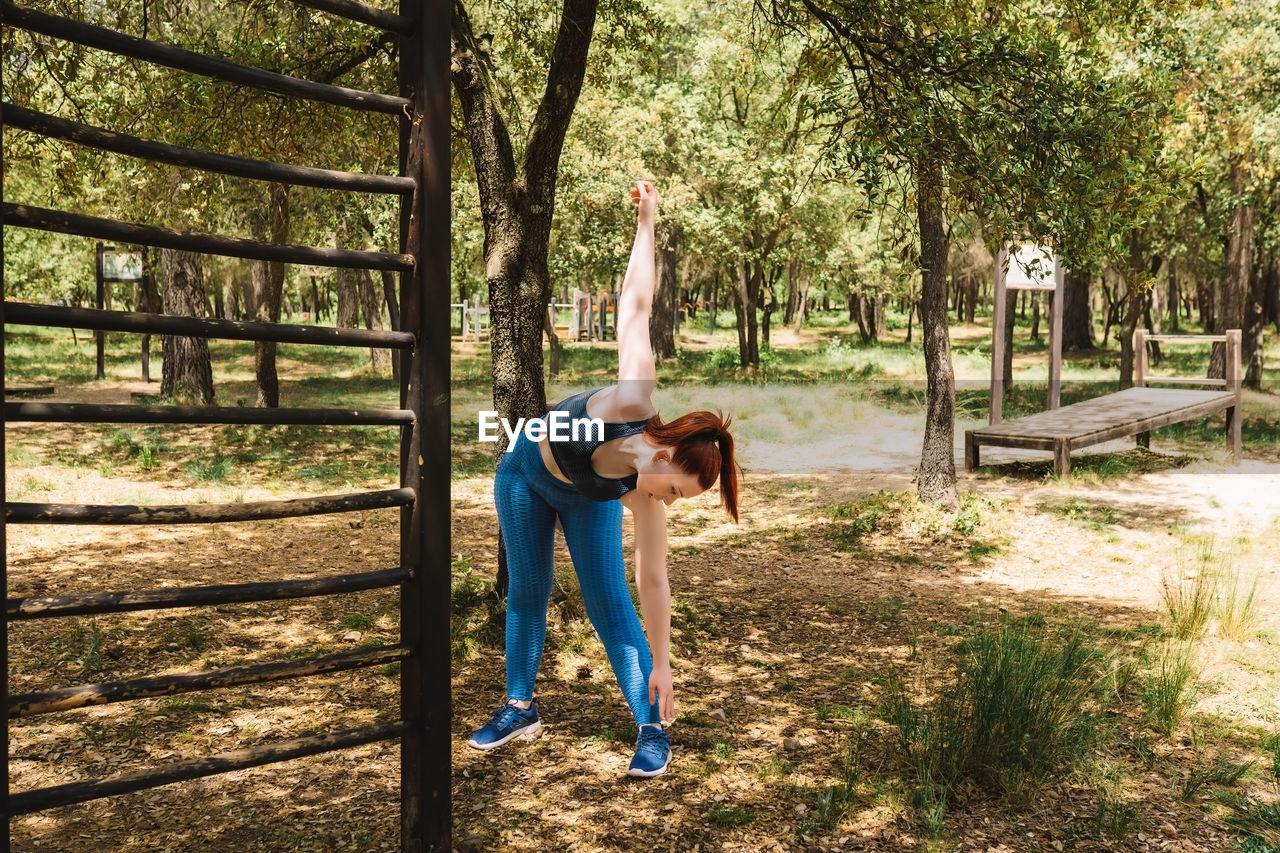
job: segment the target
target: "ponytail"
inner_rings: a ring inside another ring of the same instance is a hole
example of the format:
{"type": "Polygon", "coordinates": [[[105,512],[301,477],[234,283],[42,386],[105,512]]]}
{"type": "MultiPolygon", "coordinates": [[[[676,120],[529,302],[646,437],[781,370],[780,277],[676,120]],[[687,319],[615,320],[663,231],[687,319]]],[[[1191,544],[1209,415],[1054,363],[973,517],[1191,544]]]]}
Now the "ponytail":
{"type": "Polygon", "coordinates": [[[732,419],[717,412],[694,411],[665,424],[656,413],[644,427],[644,433],[656,443],[672,447],[672,461],[686,472],[695,476],[703,489],[709,489],[719,479],[722,505],[734,521],[738,522],[737,487],[738,466],[735,459],[734,441],[729,429],[732,419]]]}

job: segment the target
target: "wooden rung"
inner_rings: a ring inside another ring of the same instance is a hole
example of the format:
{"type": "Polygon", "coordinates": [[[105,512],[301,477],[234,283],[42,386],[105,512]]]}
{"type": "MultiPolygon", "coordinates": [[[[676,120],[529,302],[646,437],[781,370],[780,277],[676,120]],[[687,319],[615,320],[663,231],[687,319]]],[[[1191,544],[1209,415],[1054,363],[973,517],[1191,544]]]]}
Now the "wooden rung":
{"type": "Polygon", "coordinates": [[[411,649],[403,644],[362,649],[308,659],[260,664],[206,671],[188,675],[171,675],[100,684],[87,684],[36,693],[10,696],[7,715],[12,719],[132,700],[207,690],[274,682],[294,678],[322,675],[398,662],[409,656],[411,649]]]}
{"type": "Polygon", "coordinates": [[[265,520],[382,509],[408,505],[416,500],[414,489],[402,488],[362,493],[273,501],[221,504],[160,505],[154,506],[10,502],[4,506],[5,523],[88,524],[121,525],[197,524],[265,520]]]}
{"type": "Polygon", "coordinates": [[[363,727],[240,749],[205,758],[186,761],[157,770],[123,774],[108,778],[69,783],[46,788],[9,794],[8,811],[11,816],[157,787],[163,785],[362,745],[403,736],[414,732],[415,728],[405,721],[379,723],[363,727]]]}
{"type": "Polygon", "coordinates": [[[51,597],[9,598],[5,604],[9,620],[50,618],[173,608],[284,600],[384,588],[404,583],[412,579],[413,573],[404,566],[357,574],[201,587],[175,587],[136,591],[91,593],[51,597]]]}
{"type": "Polygon", "coordinates": [[[1037,291],[1056,292],[1056,285],[1052,282],[1044,284],[1021,283],[1015,284],[1006,282],[1005,289],[1009,291],[1037,291]]]}
{"type": "Polygon", "coordinates": [[[1226,342],[1226,335],[1183,335],[1145,334],[1145,340],[1149,341],[1172,342],[1226,342]]]}
{"type": "Polygon", "coordinates": [[[1148,376],[1144,379],[1148,385],[1153,384],[1165,384],[1194,385],[1214,387],[1226,387],[1228,382],[1224,379],[1199,377],[1156,377],[1148,376]]]}

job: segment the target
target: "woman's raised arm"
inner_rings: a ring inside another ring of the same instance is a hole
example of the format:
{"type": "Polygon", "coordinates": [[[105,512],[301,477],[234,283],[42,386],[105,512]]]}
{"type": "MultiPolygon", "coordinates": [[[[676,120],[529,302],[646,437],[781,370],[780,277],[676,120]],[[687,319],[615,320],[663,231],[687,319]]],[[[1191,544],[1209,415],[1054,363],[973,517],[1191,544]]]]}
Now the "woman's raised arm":
{"type": "Polygon", "coordinates": [[[657,194],[653,184],[647,181],[638,181],[630,191],[632,203],[637,205],[637,229],[618,304],[617,336],[619,353],[619,389],[624,399],[635,398],[633,402],[647,404],[656,375],[655,362],[649,335],[650,314],[656,283],[655,256],[655,226],[657,194]]]}

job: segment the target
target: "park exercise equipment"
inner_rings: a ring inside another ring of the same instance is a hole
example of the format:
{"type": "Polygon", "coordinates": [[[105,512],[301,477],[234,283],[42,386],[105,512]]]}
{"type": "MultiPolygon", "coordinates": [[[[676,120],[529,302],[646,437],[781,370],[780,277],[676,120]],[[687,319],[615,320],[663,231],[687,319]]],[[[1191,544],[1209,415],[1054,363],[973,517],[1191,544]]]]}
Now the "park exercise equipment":
{"type": "Polygon", "coordinates": [[[1033,247],[1021,247],[1012,260],[1004,248],[996,255],[990,416],[988,427],[965,431],[965,469],[971,471],[979,469],[981,445],[1052,451],[1055,475],[1066,476],[1070,471],[1071,451],[1134,435],[1139,446],[1148,447],[1150,430],[1225,410],[1227,442],[1234,463],[1239,463],[1241,452],[1241,330],[1230,330],[1222,335],[1151,335],[1141,328],[1135,332],[1135,387],[1060,407],[1060,391],[1063,270],[1060,259],[1033,247]],[[1005,292],[1010,289],[1034,289],[1052,292],[1048,410],[1008,421],[1002,419],[1005,292]],[[1153,376],[1148,372],[1147,341],[1224,344],[1226,378],[1153,376]],[[1150,385],[1197,385],[1201,388],[1156,388],[1150,385]]]}
{"type": "MultiPolygon", "coordinates": [[[[399,588],[400,642],[392,646],[175,676],[160,676],[19,695],[4,694],[10,720],[71,708],[400,663],[399,720],[218,754],[145,771],[10,793],[8,748],[3,757],[5,775],[3,851],[9,850],[9,818],[50,808],[379,741],[400,739],[402,851],[450,850],[450,458],[449,447],[450,5],[444,0],[400,0],[398,14],[350,0],[297,0],[302,5],[392,33],[399,39],[399,95],[363,92],[268,72],[2,1],[0,24],[281,95],[395,116],[400,140],[400,175],[369,175],[252,160],[152,141],[73,122],[8,103],[0,104],[0,133],[21,130],[152,161],[249,178],[364,193],[400,196],[400,251],[374,252],[274,244],[170,229],[0,201],[2,227],[28,227],[135,245],[180,249],[247,259],[400,272],[401,331],[373,331],[223,320],[4,302],[0,323],[315,345],[390,348],[402,354],[401,408],[385,410],[283,408],[279,409],[5,402],[4,422],[371,425],[397,429],[400,436],[399,487],[363,493],[227,505],[117,506],[5,502],[0,551],[9,524],[153,525],[238,522],[381,509],[399,511],[400,565],[375,571],[302,579],[278,578],[256,583],[124,591],[91,591],[45,598],[8,598],[0,656],[9,672],[9,624],[24,620],[302,598],[380,588],[399,588]]],[[[0,570],[0,583],[8,587],[7,556],[0,570]]],[[[0,488],[5,472],[0,451],[0,488]]]]}

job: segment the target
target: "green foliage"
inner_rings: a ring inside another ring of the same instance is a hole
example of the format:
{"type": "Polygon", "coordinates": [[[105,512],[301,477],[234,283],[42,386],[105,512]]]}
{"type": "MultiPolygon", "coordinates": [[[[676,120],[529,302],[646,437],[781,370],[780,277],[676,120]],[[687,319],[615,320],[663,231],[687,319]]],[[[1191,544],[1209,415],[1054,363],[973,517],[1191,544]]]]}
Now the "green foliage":
{"type": "Polygon", "coordinates": [[[726,349],[713,350],[709,355],[708,360],[708,364],[711,368],[719,370],[730,370],[738,368],[741,364],[739,352],[735,349],[726,349]]]}
{"type": "Polygon", "coordinates": [[[1264,738],[1262,744],[1262,749],[1268,754],[1269,764],[1269,769],[1276,782],[1280,782],[1280,734],[1272,734],[1264,738]]]}
{"type": "Polygon", "coordinates": [[[891,687],[882,710],[886,720],[897,726],[900,746],[916,785],[915,803],[926,823],[937,829],[956,786],[966,780],[991,793],[1024,802],[1049,781],[1079,764],[1096,740],[1098,716],[1106,710],[1107,692],[1100,689],[1108,659],[1080,628],[1049,629],[1040,619],[1003,617],[992,621],[975,621],[959,647],[955,682],[943,688],[931,707],[916,706],[900,683],[891,687]]]}
{"type": "Polygon", "coordinates": [[[748,808],[741,806],[729,806],[722,804],[715,804],[707,814],[707,818],[712,825],[722,828],[731,828],[749,825],[755,820],[755,814],[748,808]]]}
{"type": "Polygon", "coordinates": [[[347,630],[357,630],[364,631],[373,628],[374,624],[373,618],[367,614],[361,613],[353,613],[342,617],[339,622],[340,627],[347,630]]]}
{"type": "Polygon", "coordinates": [[[223,483],[227,481],[235,467],[233,458],[218,454],[209,459],[194,460],[185,466],[186,473],[193,479],[200,482],[223,483]]]}
{"type": "Polygon", "coordinates": [[[829,517],[834,522],[849,522],[833,525],[831,534],[836,542],[843,547],[849,547],[855,545],[862,539],[876,530],[881,523],[895,514],[900,508],[900,496],[883,490],[874,495],[866,497],[854,502],[834,505],[829,509],[829,517]]]}
{"type": "Polygon", "coordinates": [[[911,185],[928,180],[934,169],[951,176],[945,187],[958,207],[980,214],[993,234],[1051,237],[1074,264],[1087,264],[1115,233],[1156,207],[1167,190],[1166,175],[1158,160],[1166,78],[1146,68],[1142,74],[1131,73],[1124,50],[1109,51],[1115,40],[1141,40],[1151,25],[1155,5],[1138,1],[1121,7],[1080,6],[1059,17],[1030,2],[991,6],[923,0],[895,6],[862,7],[853,15],[841,0],[788,0],[768,5],[774,20],[807,40],[815,74],[824,69],[830,107],[857,117],[843,124],[847,156],[877,189],[890,187],[892,178],[907,174],[911,185]]]}
{"type": "Polygon", "coordinates": [[[1192,650],[1188,644],[1170,643],[1161,649],[1154,668],[1144,679],[1142,698],[1147,710],[1149,719],[1153,727],[1166,737],[1171,737],[1182,719],[1185,710],[1191,702],[1189,690],[1196,676],[1192,650]]]}
{"type": "Polygon", "coordinates": [[[1248,795],[1223,792],[1216,798],[1230,810],[1225,822],[1244,835],[1240,849],[1254,853],[1272,853],[1280,848],[1280,802],[1270,802],[1248,795]]]}
{"type": "Polygon", "coordinates": [[[1108,785],[1100,788],[1096,795],[1093,822],[1098,833],[1105,838],[1115,841],[1123,841],[1132,836],[1139,826],[1141,815],[1139,806],[1115,785],[1108,785]]]}
{"type": "Polygon", "coordinates": [[[1233,761],[1227,758],[1219,757],[1206,764],[1198,764],[1192,767],[1180,783],[1180,798],[1185,801],[1190,801],[1208,786],[1234,786],[1254,767],[1255,761],[1233,761]]]}
{"type": "Polygon", "coordinates": [[[1183,640],[1195,639],[1204,635],[1217,597],[1219,582],[1219,576],[1213,557],[1213,548],[1211,540],[1201,540],[1194,560],[1189,564],[1182,561],[1162,574],[1162,597],[1174,637],[1183,640]]]}
{"type": "Polygon", "coordinates": [[[1259,578],[1256,573],[1247,578],[1240,567],[1221,570],[1220,589],[1214,610],[1220,632],[1225,638],[1236,641],[1244,641],[1249,639],[1258,619],[1256,595],[1259,578]]]}
{"type": "Polygon", "coordinates": [[[460,553],[454,556],[451,568],[452,583],[451,588],[451,646],[454,660],[466,660],[479,653],[481,647],[494,648],[501,644],[504,635],[505,609],[495,595],[492,583],[476,575],[471,565],[471,557],[460,553]]]}

